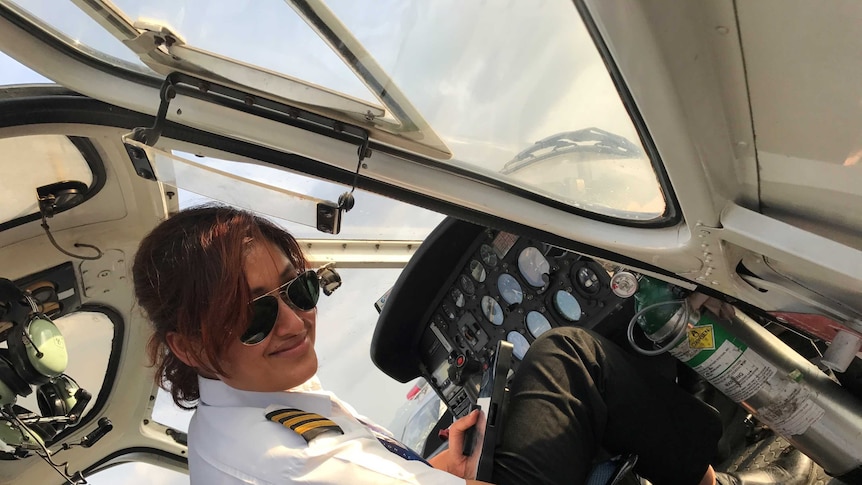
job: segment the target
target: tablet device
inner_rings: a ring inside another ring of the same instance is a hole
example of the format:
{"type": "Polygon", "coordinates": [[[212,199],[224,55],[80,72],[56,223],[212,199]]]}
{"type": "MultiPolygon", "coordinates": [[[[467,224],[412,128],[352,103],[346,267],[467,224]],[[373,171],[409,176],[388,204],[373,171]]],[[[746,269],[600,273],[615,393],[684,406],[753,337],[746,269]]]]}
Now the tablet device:
{"type": "Polygon", "coordinates": [[[484,413],[476,425],[476,440],[475,445],[480,453],[476,467],[476,480],[490,482],[493,470],[494,457],[495,449],[502,435],[503,421],[503,412],[508,390],[507,385],[508,374],[512,364],[513,345],[509,341],[499,340],[497,345],[493,362],[484,373],[477,400],[477,404],[484,413]]]}

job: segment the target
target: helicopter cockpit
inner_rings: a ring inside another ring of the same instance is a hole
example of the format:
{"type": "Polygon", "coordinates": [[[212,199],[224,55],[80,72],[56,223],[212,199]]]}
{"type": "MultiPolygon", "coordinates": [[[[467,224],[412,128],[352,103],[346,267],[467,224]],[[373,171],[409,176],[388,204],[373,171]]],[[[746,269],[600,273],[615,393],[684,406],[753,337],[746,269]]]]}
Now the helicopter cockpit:
{"type": "Polygon", "coordinates": [[[0,482],[13,484],[79,482],[119,464],[146,464],[187,476],[188,437],[183,426],[161,416],[164,396],[154,384],[145,349],[150,330],[132,295],[129,264],[142,238],[162,220],[195,203],[216,200],[276,219],[296,235],[315,268],[334,263],[345,284],[329,300],[346,310],[319,309],[333,324],[333,360],[353,356],[368,366],[345,364],[329,374],[359,398],[382,385],[365,380],[372,373],[390,385],[409,416],[393,424],[416,435],[417,450],[427,457],[446,445],[437,432],[478,404],[502,350],[512,355],[498,381],[507,384],[534,342],[556,327],[577,326],[602,334],[721,413],[724,428],[719,469],[736,470],[792,445],[817,463],[811,482],[859,483],[862,466],[862,215],[862,154],[859,91],[862,7],[848,0],[827,5],[779,0],[694,2],[593,0],[494,3],[309,0],[249,2],[95,0],[62,2],[0,0],[0,341],[0,482]],[[34,77],[13,77],[20,65],[34,77]],[[403,387],[417,385],[404,402],[403,387]]]}

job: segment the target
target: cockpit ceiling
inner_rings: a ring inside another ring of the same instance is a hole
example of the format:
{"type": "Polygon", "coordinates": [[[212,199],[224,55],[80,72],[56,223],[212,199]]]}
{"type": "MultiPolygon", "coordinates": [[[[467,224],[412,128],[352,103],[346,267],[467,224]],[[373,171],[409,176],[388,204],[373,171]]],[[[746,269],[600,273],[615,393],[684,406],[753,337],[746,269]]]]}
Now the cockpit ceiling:
{"type": "Polygon", "coordinates": [[[862,212],[854,209],[862,203],[862,83],[862,66],[858,61],[862,46],[858,28],[862,23],[862,5],[852,0],[830,2],[828,8],[820,2],[765,0],[737,3],[739,27],[745,63],[756,143],[761,210],[768,215],[858,249],[862,247],[862,212]]]}
{"type": "Polygon", "coordinates": [[[14,220],[38,213],[36,188],[53,183],[73,180],[82,182],[86,187],[91,187],[95,178],[92,169],[81,151],[69,137],[58,135],[32,135],[7,138],[0,138],[0,152],[8,162],[3,164],[4,175],[0,184],[0,188],[4,195],[4,203],[0,208],[0,227],[4,227],[14,220]]]}

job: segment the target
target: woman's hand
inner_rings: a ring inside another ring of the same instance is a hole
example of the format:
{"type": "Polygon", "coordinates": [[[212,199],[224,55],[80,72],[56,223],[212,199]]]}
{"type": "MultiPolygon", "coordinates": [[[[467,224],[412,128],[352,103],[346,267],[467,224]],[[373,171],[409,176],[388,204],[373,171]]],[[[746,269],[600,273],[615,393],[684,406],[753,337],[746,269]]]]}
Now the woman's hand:
{"type": "MultiPolygon", "coordinates": [[[[475,446],[471,455],[465,456],[462,452],[465,440],[465,434],[468,429],[476,425],[478,429],[483,429],[484,415],[481,410],[475,410],[467,415],[455,421],[449,428],[449,448],[429,460],[434,467],[468,480],[475,479],[475,472],[481,451],[481,446],[475,446]]],[[[477,434],[476,439],[477,444],[482,442],[482,436],[477,434]]]]}

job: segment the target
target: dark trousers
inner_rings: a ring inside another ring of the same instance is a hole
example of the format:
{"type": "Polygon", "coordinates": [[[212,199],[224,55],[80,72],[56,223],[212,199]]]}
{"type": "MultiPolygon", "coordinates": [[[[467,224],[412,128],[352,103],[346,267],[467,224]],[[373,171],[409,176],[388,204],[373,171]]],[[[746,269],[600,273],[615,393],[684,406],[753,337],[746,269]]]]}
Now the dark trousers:
{"type": "Polygon", "coordinates": [[[600,448],[612,454],[636,453],[639,457],[635,470],[656,485],[691,485],[699,483],[715,453],[722,430],[719,418],[715,410],[681,390],[672,382],[639,366],[631,355],[597,334],[576,327],[561,327],[548,332],[534,342],[514,378],[504,419],[503,436],[495,455],[493,483],[500,485],[517,484],[548,484],[575,485],[584,483],[600,448]]]}

